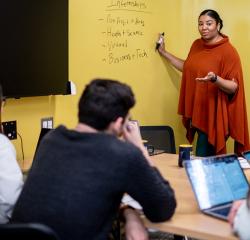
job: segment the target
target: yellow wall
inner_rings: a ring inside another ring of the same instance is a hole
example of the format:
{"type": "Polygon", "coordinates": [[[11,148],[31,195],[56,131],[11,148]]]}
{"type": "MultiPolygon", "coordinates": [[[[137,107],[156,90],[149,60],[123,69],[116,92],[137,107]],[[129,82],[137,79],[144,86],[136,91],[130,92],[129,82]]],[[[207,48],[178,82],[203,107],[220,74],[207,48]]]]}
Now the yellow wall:
{"type": "MultiPolygon", "coordinates": [[[[249,40],[250,36],[250,16],[248,12],[250,8],[250,2],[246,0],[235,1],[231,0],[173,0],[138,0],[137,2],[144,3],[148,6],[144,13],[129,11],[107,11],[111,2],[119,2],[110,0],[94,0],[90,1],[78,0],[69,0],[70,23],[69,28],[69,64],[70,74],[69,79],[76,84],[78,92],[76,96],[58,96],[27,98],[16,100],[9,100],[4,112],[3,121],[17,120],[17,128],[23,140],[25,157],[32,158],[40,129],[40,118],[54,116],[55,127],[61,123],[73,128],[77,121],[77,102],[81,92],[85,85],[91,78],[104,77],[118,79],[131,85],[137,97],[137,105],[132,111],[133,118],[139,120],[142,125],[157,125],[164,124],[171,125],[174,129],[176,137],[176,145],[187,142],[185,138],[185,132],[182,126],[180,116],[177,115],[178,98],[181,78],[181,74],[174,69],[154,51],[155,41],[159,32],[165,32],[167,49],[185,60],[193,40],[199,36],[197,29],[197,18],[200,12],[207,8],[217,9],[224,21],[223,32],[230,37],[231,41],[238,51],[242,61],[245,83],[246,99],[249,103],[250,87],[250,68],[247,60],[250,56],[249,40]],[[127,41],[127,48],[116,48],[111,51],[102,46],[109,41],[115,41],[116,37],[110,38],[104,33],[110,26],[119,31],[128,29],[141,32],[144,36],[123,37],[123,41],[127,41]],[[146,52],[147,57],[138,58],[128,61],[123,61],[118,64],[108,64],[110,52],[115,56],[135,53],[136,48],[146,52]],[[109,14],[113,20],[119,18],[130,22],[124,27],[120,24],[109,24],[106,19],[109,14]],[[134,25],[131,20],[137,18],[145,23],[134,25]],[[102,61],[105,57],[106,62],[102,61]]],[[[19,161],[22,159],[20,138],[13,141],[16,147],[19,161]]],[[[249,114],[250,104],[247,104],[249,114]]]]}

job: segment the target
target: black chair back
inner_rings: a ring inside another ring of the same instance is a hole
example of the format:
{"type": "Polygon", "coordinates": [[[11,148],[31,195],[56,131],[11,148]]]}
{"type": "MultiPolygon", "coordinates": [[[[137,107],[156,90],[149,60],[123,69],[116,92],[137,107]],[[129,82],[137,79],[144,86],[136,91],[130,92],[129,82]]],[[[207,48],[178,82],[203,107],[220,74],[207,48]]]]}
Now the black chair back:
{"type": "Polygon", "coordinates": [[[176,152],[175,140],[174,133],[173,129],[169,126],[140,126],[140,130],[141,134],[143,140],[147,140],[147,144],[150,145],[151,145],[156,149],[164,150],[166,152],[175,154],[176,152]]]}
{"type": "Polygon", "coordinates": [[[49,227],[43,224],[37,223],[9,223],[7,224],[0,224],[0,239],[7,240],[18,240],[22,239],[27,240],[59,240],[59,238],[55,232],[49,227]]]}

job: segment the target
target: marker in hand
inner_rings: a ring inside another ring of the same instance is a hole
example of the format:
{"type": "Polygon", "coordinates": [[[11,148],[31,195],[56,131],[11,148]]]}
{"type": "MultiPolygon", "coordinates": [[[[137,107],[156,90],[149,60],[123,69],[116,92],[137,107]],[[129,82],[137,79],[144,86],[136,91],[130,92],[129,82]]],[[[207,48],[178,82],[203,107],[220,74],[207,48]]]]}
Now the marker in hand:
{"type": "Polygon", "coordinates": [[[158,41],[157,40],[155,50],[158,50],[163,41],[164,37],[164,32],[161,34],[160,35],[158,41]]]}

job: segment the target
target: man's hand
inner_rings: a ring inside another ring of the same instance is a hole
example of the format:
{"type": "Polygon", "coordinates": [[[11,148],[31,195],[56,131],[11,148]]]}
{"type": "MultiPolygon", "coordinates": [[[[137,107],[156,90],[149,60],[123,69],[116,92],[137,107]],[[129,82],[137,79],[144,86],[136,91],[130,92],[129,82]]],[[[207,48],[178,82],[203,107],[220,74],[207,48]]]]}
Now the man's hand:
{"type": "Polygon", "coordinates": [[[128,121],[127,124],[124,125],[123,132],[123,136],[126,141],[130,142],[136,146],[140,148],[143,146],[142,140],[141,137],[139,128],[137,123],[132,121],[128,121]]]}
{"type": "Polygon", "coordinates": [[[139,148],[142,152],[144,156],[148,162],[151,166],[155,166],[154,165],[150,158],[147,150],[143,144],[142,139],[141,137],[139,128],[137,123],[132,121],[128,121],[127,125],[126,123],[123,130],[123,136],[124,140],[129,142],[133,144],[139,148]]]}
{"type": "Polygon", "coordinates": [[[129,209],[125,209],[123,213],[124,214],[125,222],[125,231],[126,239],[129,240],[149,240],[148,234],[146,229],[139,215],[135,210],[128,208],[129,209]]]}

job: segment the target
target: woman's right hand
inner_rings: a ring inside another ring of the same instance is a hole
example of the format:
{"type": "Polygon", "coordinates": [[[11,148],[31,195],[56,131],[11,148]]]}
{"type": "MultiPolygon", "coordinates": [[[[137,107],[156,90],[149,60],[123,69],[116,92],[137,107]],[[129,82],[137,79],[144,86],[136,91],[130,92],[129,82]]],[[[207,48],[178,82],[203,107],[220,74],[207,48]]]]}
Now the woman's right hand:
{"type": "MultiPolygon", "coordinates": [[[[166,52],[165,45],[164,37],[160,34],[159,37],[160,40],[161,37],[162,39],[160,42],[160,45],[158,49],[159,54],[163,57],[168,61],[170,62],[172,66],[173,66],[178,70],[182,72],[183,70],[184,60],[181,59],[172,54],[167,51],[166,52]]],[[[159,42],[159,41],[158,39],[158,44],[159,42]]]]}
{"type": "Polygon", "coordinates": [[[164,38],[161,33],[160,35],[159,33],[159,40],[158,41],[161,39],[160,43],[161,41],[159,48],[158,47],[158,51],[162,56],[164,54],[165,50],[165,43],[164,38]]]}

